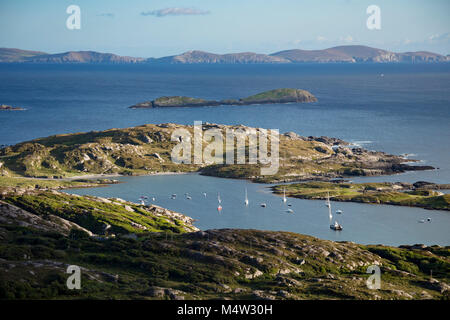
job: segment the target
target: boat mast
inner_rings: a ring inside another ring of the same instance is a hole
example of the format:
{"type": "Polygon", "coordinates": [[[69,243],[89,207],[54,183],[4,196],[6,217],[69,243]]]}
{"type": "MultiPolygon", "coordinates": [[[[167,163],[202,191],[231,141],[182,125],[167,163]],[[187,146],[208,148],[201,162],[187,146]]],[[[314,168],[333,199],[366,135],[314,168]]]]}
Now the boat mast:
{"type": "Polygon", "coordinates": [[[331,203],[330,205],[329,203],[328,207],[329,213],[329,217],[330,223],[331,223],[333,215],[332,217],[331,203]]]}

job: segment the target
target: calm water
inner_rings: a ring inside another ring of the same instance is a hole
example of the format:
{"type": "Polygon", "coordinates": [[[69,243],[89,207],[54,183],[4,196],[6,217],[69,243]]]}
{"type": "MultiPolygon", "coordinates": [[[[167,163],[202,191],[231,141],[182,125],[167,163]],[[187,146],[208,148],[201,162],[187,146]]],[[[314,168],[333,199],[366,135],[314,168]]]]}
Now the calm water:
{"type": "MultiPolygon", "coordinates": [[[[26,107],[25,112],[0,112],[0,144],[9,144],[54,134],[133,126],[148,123],[172,122],[192,125],[194,120],[227,124],[242,124],[259,127],[278,128],[280,132],[293,131],[303,135],[324,135],[342,138],[368,148],[398,154],[408,153],[439,170],[365,179],[372,181],[408,181],[426,180],[441,183],[450,183],[450,65],[331,65],[251,66],[226,65],[218,66],[154,66],[0,65],[0,103],[26,107]],[[318,97],[319,103],[280,105],[132,110],[127,106],[163,95],[184,95],[213,99],[238,98],[277,87],[294,87],[309,90],[318,97]]],[[[218,179],[188,175],[180,176],[125,178],[126,184],[82,192],[103,195],[112,195],[135,201],[142,194],[161,190],[160,205],[188,214],[199,220],[197,224],[200,228],[233,227],[296,231],[330,239],[352,240],[364,243],[431,243],[450,244],[450,213],[398,207],[362,205],[347,203],[338,205],[346,212],[340,219],[346,229],[341,233],[333,233],[328,228],[326,209],[320,201],[291,200],[295,208],[295,215],[284,214],[277,197],[270,195],[264,186],[239,181],[218,179]],[[195,193],[201,194],[202,189],[212,194],[220,189],[224,199],[224,213],[218,217],[213,198],[195,200],[195,193]],[[166,194],[192,192],[192,202],[164,199],[166,194]],[[241,206],[244,184],[248,186],[253,202],[247,210],[241,206]],[[416,220],[433,215],[433,224],[419,224],[416,220]],[[256,205],[265,200],[269,205],[264,212],[256,205]]]]}
{"type": "Polygon", "coordinates": [[[289,198],[286,204],[281,201],[281,197],[272,194],[267,185],[238,180],[225,179],[189,174],[187,175],[172,175],[119,178],[126,183],[101,188],[72,190],[68,193],[85,194],[110,197],[121,197],[128,201],[139,202],[138,198],[143,195],[156,198],[155,204],[183,213],[198,220],[195,225],[201,229],[220,228],[248,228],[264,230],[289,231],[316,236],[323,239],[336,240],[345,240],[368,244],[384,244],[395,245],[421,243],[446,245],[450,244],[449,232],[450,214],[444,211],[433,211],[415,208],[332,202],[333,215],[345,228],[340,232],[332,231],[329,227],[328,209],[323,201],[315,201],[289,198]],[[217,207],[217,192],[220,192],[223,210],[218,214],[217,207]],[[244,206],[245,188],[248,190],[249,206],[244,206]],[[431,223],[418,223],[418,220],[429,218],[433,219],[431,223]],[[344,213],[340,215],[334,214],[336,209],[341,209],[344,213]],[[175,200],[170,198],[173,193],[178,194],[175,200]],[[266,209],[259,206],[263,202],[267,204],[266,209]],[[186,199],[185,192],[191,196],[191,200],[186,199]],[[285,211],[292,207],[293,214],[285,211]],[[202,193],[207,192],[206,199],[202,193]]]}

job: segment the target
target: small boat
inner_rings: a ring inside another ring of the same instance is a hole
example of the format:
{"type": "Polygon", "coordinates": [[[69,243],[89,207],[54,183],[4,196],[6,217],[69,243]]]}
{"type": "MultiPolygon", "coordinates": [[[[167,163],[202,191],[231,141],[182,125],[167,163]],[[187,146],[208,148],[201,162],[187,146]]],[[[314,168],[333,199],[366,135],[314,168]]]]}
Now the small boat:
{"type": "Polygon", "coordinates": [[[262,203],[260,204],[262,208],[263,206],[265,208],[266,207],[266,203],[262,203]]]}
{"type": "Polygon", "coordinates": [[[247,192],[247,188],[245,188],[245,201],[244,202],[247,207],[249,203],[247,192]]]}
{"type": "Polygon", "coordinates": [[[425,221],[426,220],[422,219],[417,222],[419,223],[425,223],[425,221]]]}
{"type": "Polygon", "coordinates": [[[221,202],[220,193],[218,193],[218,204],[217,211],[220,213],[222,209],[221,202]]]}
{"type": "Polygon", "coordinates": [[[145,201],[142,199],[141,198],[140,203],[141,205],[145,205],[145,201]]]}
{"type": "Polygon", "coordinates": [[[206,192],[203,192],[204,197],[208,197],[207,196],[206,192]]]}
{"type": "Polygon", "coordinates": [[[171,199],[176,199],[177,195],[176,194],[172,194],[171,199]]]}
{"type": "Polygon", "coordinates": [[[285,193],[285,188],[283,188],[283,196],[282,201],[285,203],[287,200],[285,193]]]}
{"type": "Polygon", "coordinates": [[[292,213],[295,212],[291,209],[287,209],[286,212],[288,213],[292,213]]]}
{"type": "Polygon", "coordinates": [[[343,230],[343,227],[336,221],[335,220],[334,224],[330,225],[330,227],[332,230],[339,231],[343,230]]]}
{"type": "Polygon", "coordinates": [[[431,222],[431,218],[427,218],[427,221],[430,222],[431,222]]]}
{"type": "Polygon", "coordinates": [[[152,197],[152,201],[156,201],[156,198],[154,197],[152,197]]]}
{"type": "Polygon", "coordinates": [[[336,214],[341,214],[344,212],[341,210],[336,210],[336,214]]]}
{"type": "Polygon", "coordinates": [[[288,207],[291,207],[292,205],[293,204],[288,204],[288,207]]]}
{"type": "Polygon", "coordinates": [[[193,198],[191,196],[187,195],[186,198],[187,200],[191,200],[193,198]]]}

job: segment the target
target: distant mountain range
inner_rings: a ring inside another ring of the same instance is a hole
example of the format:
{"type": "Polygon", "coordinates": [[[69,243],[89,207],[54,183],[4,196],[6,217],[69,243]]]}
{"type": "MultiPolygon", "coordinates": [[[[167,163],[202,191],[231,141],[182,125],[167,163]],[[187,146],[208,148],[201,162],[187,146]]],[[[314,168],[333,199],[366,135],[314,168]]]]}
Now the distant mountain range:
{"type": "Polygon", "coordinates": [[[353,45],[349,46],[341,46],[320,50],[305,50],[295,49],[282,51],[267,55],[250,52],[222,54],[217,54],[201,51],[190,51],[177,55],[158,58],[140,58],[116,55],[109,53],[101,53],[93,51],[71,51],[63,53],[49,54],[44,52],[5,48],[0,48],[0,63],[83,63],[121,64],[152,63],[187,64],[276,64],[299,63],[396,63],[427,63],[450,62],[450,57],[425,51],[397,53],[380,49],[364,46],[353,45]]]}

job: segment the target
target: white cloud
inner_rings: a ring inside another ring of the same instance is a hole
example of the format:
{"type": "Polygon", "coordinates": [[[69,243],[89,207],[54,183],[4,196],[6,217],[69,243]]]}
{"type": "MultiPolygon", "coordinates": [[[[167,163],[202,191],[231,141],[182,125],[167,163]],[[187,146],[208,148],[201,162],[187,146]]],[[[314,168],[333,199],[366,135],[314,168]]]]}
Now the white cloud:
{"type": "Polygon", "coordinates": [[[184,8],[174,7],[172,8],[167,8],[163,9],[144,12],[141,12],[141,15],[146,16],[152,15],[158,17],[163,17],[171,15],[175,16],[182,15],[205,15],[210,13],[209,11],[201,10],[193,8],[184,8]]]}

